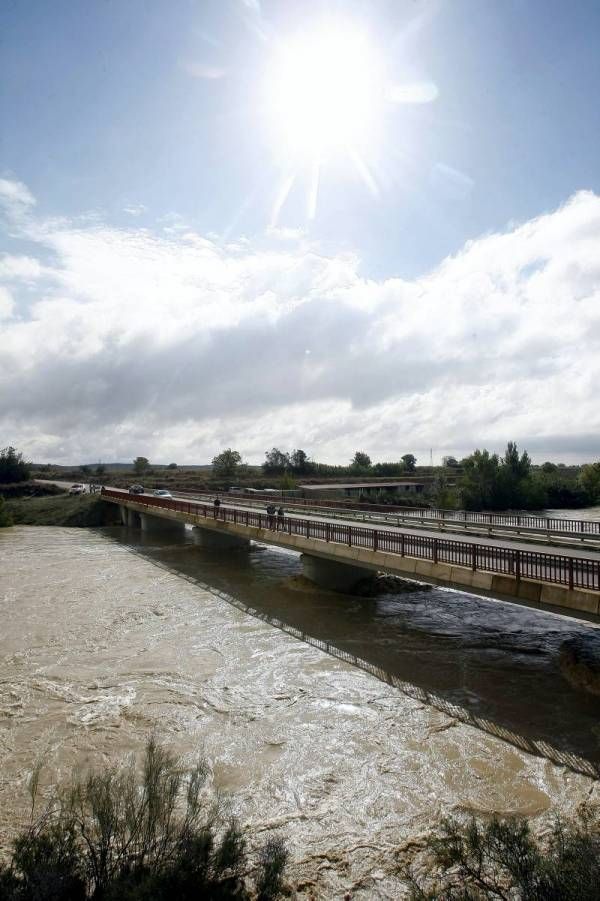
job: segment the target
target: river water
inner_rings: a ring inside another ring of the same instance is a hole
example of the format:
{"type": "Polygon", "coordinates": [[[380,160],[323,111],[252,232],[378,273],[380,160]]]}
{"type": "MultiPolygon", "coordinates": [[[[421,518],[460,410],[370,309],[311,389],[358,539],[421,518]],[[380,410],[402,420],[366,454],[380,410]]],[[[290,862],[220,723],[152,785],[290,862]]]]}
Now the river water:
{"type": "Polygon", "coordinates": [[[445,589],[367,598],[345,597],[310,587],[301,579],[298,555],[252,544],[251,550],[221,553],[199,549],[190,530],[180,538],[159,538],[119,527],[98,530],[19,527],[0,531],[0,845],[5,847],[28,814],[27,779],[37,756],[46,755],[48,771],[67,776],[72,767],[105,762],[140,748],[154,728],[180,753],[192,755],[202,748],[211,763],[211,786],[230,794],[243,823],[258,833],[274,827],[286,835],[291,852],[290,875],[302,898],[310,889],[320,898],[393,898],[404,897],[396,865],[412,853],[443,814],[499,812],[527,814],[542,827],[556,809],[569,813],[584,799],[600,800],[595,774],[600,766],[600,699],[578,692],[562,677],[557,659],[562,641],[582,634],[600,643],[600,630],[592,625],[445,589]]]}

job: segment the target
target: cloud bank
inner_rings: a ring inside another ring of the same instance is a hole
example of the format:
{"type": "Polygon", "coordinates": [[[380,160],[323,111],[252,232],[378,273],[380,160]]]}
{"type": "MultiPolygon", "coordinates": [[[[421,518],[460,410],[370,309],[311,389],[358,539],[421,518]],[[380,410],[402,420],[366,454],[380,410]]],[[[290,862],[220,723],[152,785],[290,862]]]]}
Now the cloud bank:
{"type": "Polygon", "coordinates": [[[555,211],[501,233],[478,238],[422,278],[373,280],[362,274],[357,256],[326,256],[302,237],[283,243],[270,238],[226,244],[185,229],[116,228],[93,217],[72,221],[36,217],[35,200],[24,184],[0,179],[0,202],[5,206],[7,231],[24,241],[23,252],[0,254],[0,436],[39,461],[127,460],[140,453],[156,461],[205,462],[226,445],[236,447],[250,462],[259,462],[269,446],[302,447],[322,461],[345,461],[360,447],[378,459],[393,459],[410,450],[426,462],[432,447],[436,460],[446,453],[461,454],[483,444],[500,449],[509,438],[529,447],[536,459],[585,460],[600,457],[600,196],[581,191],[555,211]]]}

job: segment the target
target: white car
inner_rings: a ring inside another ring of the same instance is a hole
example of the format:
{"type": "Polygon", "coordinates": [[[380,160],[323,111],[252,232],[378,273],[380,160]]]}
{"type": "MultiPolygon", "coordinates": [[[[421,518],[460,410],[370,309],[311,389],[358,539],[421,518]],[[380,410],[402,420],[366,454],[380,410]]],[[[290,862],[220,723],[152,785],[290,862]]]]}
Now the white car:
{"type": "Polygon", "coordinates": [[[80,495],[85,493],[86,491],[85,485],[77,483],[72,485],[67,493],[74,495],[80,495]]]}
{"type": "Polygon", "coordinates": [[[171,492],[167,490],[163,489],[157,489],[153,491],[153,496],[158,497],[167,498],[171,498],[172,496],[171,492]]]}

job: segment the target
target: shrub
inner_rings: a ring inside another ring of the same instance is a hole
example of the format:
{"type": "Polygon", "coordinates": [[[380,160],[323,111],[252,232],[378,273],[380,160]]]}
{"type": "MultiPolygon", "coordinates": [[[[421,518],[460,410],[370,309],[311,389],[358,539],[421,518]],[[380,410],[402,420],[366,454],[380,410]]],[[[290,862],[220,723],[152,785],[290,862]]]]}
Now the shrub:
{"type": "Polygon", "coordinates": [[[583,805],[574,821],[566,822],[557,817],[548,838],[542,841],[533,835],[526,820],[519,818],[501,819],[494,817],[483,825],[473,818],[465,825],[451,818],[443,821],[440,834],[430,838],[428,844],[437,873],[424,885],[408,873],[413,899],[418,901],[500,899],[519,901],[597,901],[600,896],[600,820],[597,808],[583,805]]]}
{"type": "Polygon", "coordinates": [[[0,528],[5,527],[11,526],[13,522],[12,516],[6,508],[4,499],[0,494],[0,528]]]}
{"type": "MultiPolygon", "coordinates": [[[[208,768],[202,759],[186,770],[175,756],[151,738],[146,745],[140,773],[133,760],[123,766],[108,768],[79,777],[55,791],[40,817],[15,841],[11,863],[0,868],[0,898],[7,901],[151,901],[206,899],[247,899],[251,896],[244,877],[249,867],[245,839],[235,818],[223,816],[221,806],[207,803],[202,792],[208,768]]],[[[280,896],[287,855],[281,839],[271,838],[259,849],[254,891],[256,895],[265,901],[280,896]]],[[[32,799],[35,804],[39,771],[32,776],[32,799]]]]}

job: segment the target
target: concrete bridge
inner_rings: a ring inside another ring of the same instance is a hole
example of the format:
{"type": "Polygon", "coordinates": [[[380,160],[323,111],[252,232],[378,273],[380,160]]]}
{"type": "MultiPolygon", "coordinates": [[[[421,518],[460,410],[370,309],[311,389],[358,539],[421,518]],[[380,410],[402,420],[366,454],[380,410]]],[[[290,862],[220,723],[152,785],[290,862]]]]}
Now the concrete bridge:
{"type": "Polygon", "coordinates": [[[503,599],[524,602],[531,606],[595,618],[600,615],[600,555],[584,558],[563,547],[551,553],[490,539],[476,541],[427,536],[394,528],[381,529],[366,524],[358,526],[334,521],[289,515],[280,520],[255,510],[222,505],[217,509],[206,503],[145,495],[131,495],[126,491],[104,488],[101,499],[119,506],[123,524],[149,531],[182,531],[187,523],[196,527],[198,540],[204,547],[217,549],[246,548],[251,540],[287,548],[301,553],[304,575],[323,587],[345,592],[374,570],[503,599]]]}

